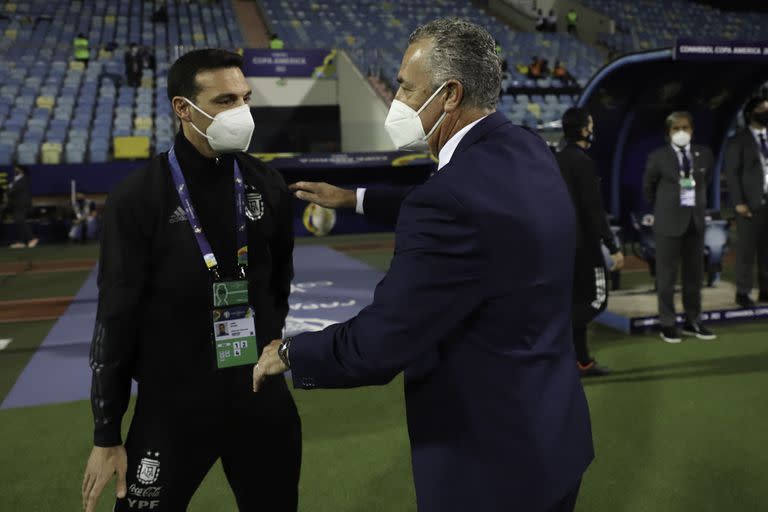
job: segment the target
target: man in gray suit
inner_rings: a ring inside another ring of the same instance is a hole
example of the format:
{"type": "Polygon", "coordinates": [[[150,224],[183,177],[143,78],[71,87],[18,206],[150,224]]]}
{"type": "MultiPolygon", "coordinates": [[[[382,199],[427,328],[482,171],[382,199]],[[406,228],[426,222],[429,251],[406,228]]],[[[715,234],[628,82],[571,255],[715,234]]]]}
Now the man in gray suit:
{"type": "Polygon", "coordinates": [[[759,301],[768,303],[768,143],[766,139],[766,128],[768,124],[768,100],[757,97],[747,102],[743,112],[747,127],[732,138],[726,150],[725,169],[730,199],[736,213],[736,223],[739,241],[736,250],[736,303],[744,308],[752,308],[756,305],[749,295],[753,284],[753,271],[755,254],[757,254],[759,301]]]}
{"type": "Polygon", "coordinates": [[[688,112],[673,112],[666,119],[666,138],[669,143],[651,153],[647,160],[644,178],[644,191],[646,198],[654,207],[654,229],[656,246],[657,292],[662,340],[671,343],[678,343],[683,340],[680,331],[676,326],[674,295],[678,267],[682,261],[683,302],[686,318],[683,328],[683,334],[707,340],[715,339],[715,335],[701,324],[701,289],[703,277],[703,249],[705,225],[706,193],[714,162],[711,150],[704,146],[690,143],[693,133],[693,118],[688,112]]]}

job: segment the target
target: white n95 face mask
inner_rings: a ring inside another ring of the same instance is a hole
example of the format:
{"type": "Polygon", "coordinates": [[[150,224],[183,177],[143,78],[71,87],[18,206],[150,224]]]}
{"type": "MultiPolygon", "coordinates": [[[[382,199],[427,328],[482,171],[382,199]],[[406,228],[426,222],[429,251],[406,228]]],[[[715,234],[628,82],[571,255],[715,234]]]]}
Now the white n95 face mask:
{"type": "Polygon", "coordinates": [[[228,153],[246,151],[250,144],[255,125],[248,104],[218,113],[214,118],[202,110],[189,100],[184,98],[189,104],[212,121],[204,133],[191,123],[192,127],[201,135],[206,138],[214,151],[221,153],[228,153]]]}
{"type": "Polygon", "coordinates": [[[418,111],[398,100],[393,100],[387,117],[385,121],[385,129],[398,150],[416,151],[429,151],[428,141],[440,125],[446,116],[445,111],[426,135],[419,115],[423,111],[445,86],[447,82],[441,85],[426,101],[418,111]]]}
{"type": "Polygon", "coordinates": [[[672,135],[672,142],[677,146],[682,148],[686,146],[690,143],[691,139],[691,135],[685,131],[681,130],[676,132],[672,135]]]}

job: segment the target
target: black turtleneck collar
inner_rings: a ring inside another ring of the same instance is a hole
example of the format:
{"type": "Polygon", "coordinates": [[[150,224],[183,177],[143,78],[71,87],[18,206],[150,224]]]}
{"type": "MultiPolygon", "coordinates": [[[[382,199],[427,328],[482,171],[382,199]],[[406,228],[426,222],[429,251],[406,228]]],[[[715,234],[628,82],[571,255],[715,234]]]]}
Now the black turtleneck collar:
{"type": "Polygon", "coordinates": [[[214,158],[209,158],[201,154],[184,135],[180,129],[175,139],[174,147],[181,169],[185,176],[190,177],[203,177],[207,175],[219,175],[223,174],[231,176],[234,156],[231,154],[224,154],[214,158]]]}

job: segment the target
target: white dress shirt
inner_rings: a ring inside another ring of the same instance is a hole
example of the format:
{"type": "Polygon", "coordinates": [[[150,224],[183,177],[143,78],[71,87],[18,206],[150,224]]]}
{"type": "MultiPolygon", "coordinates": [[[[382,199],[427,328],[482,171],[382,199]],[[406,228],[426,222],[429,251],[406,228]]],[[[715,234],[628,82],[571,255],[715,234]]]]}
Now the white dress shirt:
{"type": "MultiPolygon", "coordinates": [[[[465,126],[450,138],[439,152],[438,159],[438,171],[448,164],[464,136],[477,124],[488,116],[483,116],[483,117],[465,126]]],[[[366,188],[358,188],[356,191],[356,202],[355,211],[359,214],[364,214],[363,204],[366,188]]]]}

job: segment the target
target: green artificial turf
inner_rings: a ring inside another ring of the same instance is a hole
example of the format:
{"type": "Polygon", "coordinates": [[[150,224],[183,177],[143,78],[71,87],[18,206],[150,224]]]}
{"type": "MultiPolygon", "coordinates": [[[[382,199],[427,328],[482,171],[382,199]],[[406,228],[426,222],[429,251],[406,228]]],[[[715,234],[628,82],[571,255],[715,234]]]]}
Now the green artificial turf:
{"type": "MultiPolygon", "coordinates": [[[[581,512],[682,512],[763,511],[768,501],[768,451],[765,447],[768,418],[765,395],[768,388],[768,322],[714,327],[719,339],[710,342],[688,339],[678,345],[663,344],[656,333],[633,337],[599,326],[590,327],[590,344],[599,362],[614,369],[613,376],[584,380],[590,406],[597,457],[585,476],[577,510],[581,512]]],[[[304,512],[415,512],[415,507],[400,377],[387,386],[352,390],[294,391],[302,419],[304,440],[300,509],[304,512]]],[[[0,511],[76,510],[79,505],[80,478],[91,443],[91,416],[88,401],[0,411],[0,511]]],[[[237,510],[220,466],[215,465],[189,506],[192,512],[237,510]]],[[[0,325],[0,333],[10,325],[16,338],[41,341],[52,323],[0,325]]],[[[383,270],[387,267],[392,249],[350,251],[346,253],[383,270]]],[[[0,351],[0,393],[13,379],[8,370],[20,364],[0,351]]],[[[111,500],[103,499],[99,511],[111,511],[111,500]]],[[[355,238],[343,241],[354,245],[355,238]]]]}

